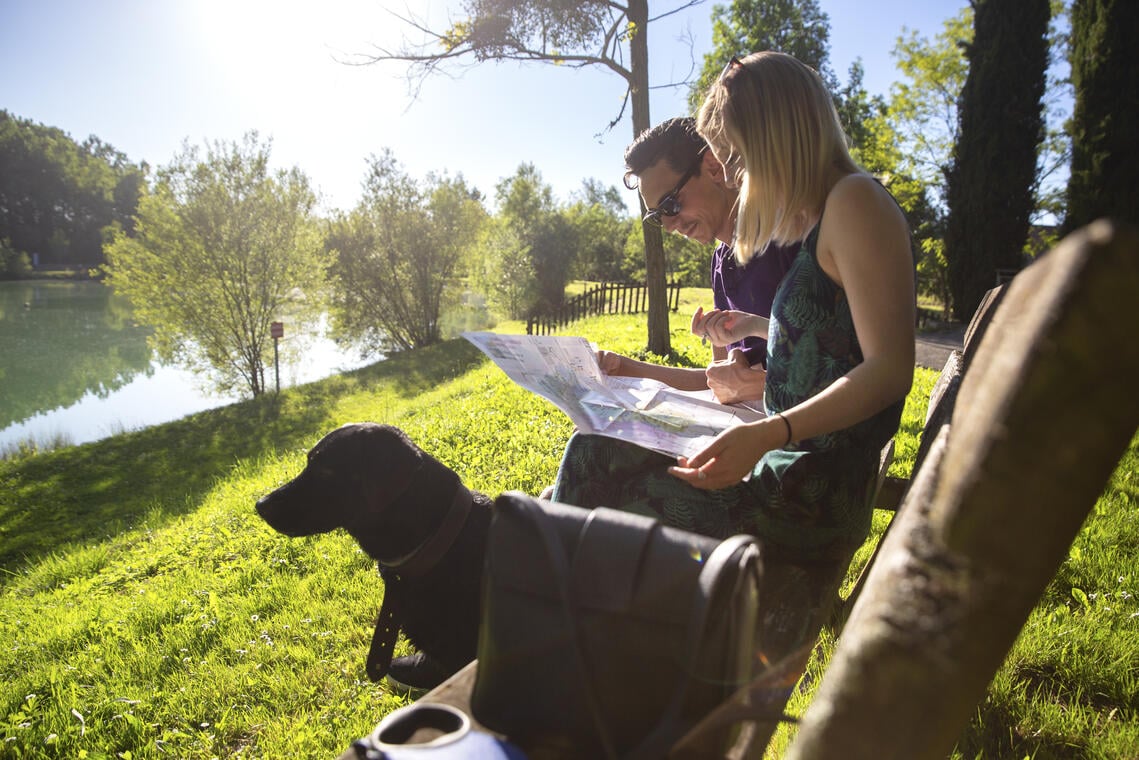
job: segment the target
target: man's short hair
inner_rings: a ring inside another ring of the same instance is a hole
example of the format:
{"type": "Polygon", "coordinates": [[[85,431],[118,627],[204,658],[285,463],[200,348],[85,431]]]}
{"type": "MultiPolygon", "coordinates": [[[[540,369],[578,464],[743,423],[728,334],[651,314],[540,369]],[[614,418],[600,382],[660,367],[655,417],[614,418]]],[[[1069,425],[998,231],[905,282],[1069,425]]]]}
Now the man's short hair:
{"type": "Polygon", "coordinates": [[[690,169],[707,143],[696,130],[696,123],[694,117],[679,117],[670,119],[640,133],[626,149],[624,156],[626,168],[624,183],[630,189],[637,189],[640,174],[663,159],[674,172],[683,173],[690,169]]]}

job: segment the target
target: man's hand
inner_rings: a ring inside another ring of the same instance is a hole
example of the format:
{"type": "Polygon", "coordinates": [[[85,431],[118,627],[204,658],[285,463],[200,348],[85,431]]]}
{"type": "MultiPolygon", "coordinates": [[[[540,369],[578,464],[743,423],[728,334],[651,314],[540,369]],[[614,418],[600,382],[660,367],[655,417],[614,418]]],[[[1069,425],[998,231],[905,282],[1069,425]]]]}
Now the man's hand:
{"type": "Polygon", "coordinates": [[[622,374],[621,370],[625,356],[611,351],[599,350],[597,353],[597,360],[599,367],[604,374],[618,376],[622,374]]]}
{"type": "Polygon", "coordinates": [[[726,360],[714,363],[706,369],[707,383],[719,403],[728,404],[762,399],[764,394],[766,374],[762,366],[749,366],[746,356],[740,349],[732,349],[726,360]]]}

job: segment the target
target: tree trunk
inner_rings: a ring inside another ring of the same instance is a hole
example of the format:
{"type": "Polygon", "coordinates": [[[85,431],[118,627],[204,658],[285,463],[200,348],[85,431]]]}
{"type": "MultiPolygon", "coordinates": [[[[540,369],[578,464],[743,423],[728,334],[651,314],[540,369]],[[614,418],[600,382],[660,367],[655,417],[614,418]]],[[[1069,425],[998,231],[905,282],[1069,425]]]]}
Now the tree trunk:
{"type": "MultiPolygon", "coordinates": [[[[648,350],[653,354],[667,355],[671,352],[663,243],[661,228],[642,222],[644,235],[646,271],[646,287],[648,299],[648,350]]],[[[632,118],[634,138],[650,126],[648,59],[648,7],[647,0],[629,0],[627,13],[629,22],[634,25],[636,31],[630,42],[632,118]]],[[[642,216],[647,212],[643,199],[639,199],[642,216]]]]}

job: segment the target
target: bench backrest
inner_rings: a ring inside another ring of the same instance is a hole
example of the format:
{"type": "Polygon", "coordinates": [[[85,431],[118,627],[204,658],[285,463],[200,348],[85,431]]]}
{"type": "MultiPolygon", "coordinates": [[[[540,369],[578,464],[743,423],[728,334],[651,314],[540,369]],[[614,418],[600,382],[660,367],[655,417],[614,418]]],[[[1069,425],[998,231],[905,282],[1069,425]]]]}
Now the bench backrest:
{"type": "Polygon", "coordinates": [[[1139,371],[1139,342],[1134,340],[1134,294],[1139,292],[1139,230],[1100,221],[1071,235],[1005,286],[989,324],[979,325],[963,357],[967,360],[948,424],[925,428],[930,443],[840,639],[787,758],[945,758],[1032,610],[1139,426],[1139,397],[1132,388],[1139,371]]]}

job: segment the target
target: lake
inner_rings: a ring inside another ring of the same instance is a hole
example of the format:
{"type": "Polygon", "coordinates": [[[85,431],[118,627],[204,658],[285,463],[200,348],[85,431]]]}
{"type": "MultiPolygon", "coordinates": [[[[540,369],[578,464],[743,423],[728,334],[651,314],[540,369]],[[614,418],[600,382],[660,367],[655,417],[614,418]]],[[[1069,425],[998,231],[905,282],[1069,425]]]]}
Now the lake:
{"type": "MultiPolygon", "coordinates": [[[[160,363],[145,342],[150,330],[133,322],[131,305],[105,285],[93,282],[0,282],[0,453],[23,441],[83,443],[168,421],[242,399],[240,395],[219,395],[201,386],[201,380],[190,371],[160,363]]],[[[362,358],[356,346],[340,346],[328,337],[325,323],[313,334],[293,333],[286,321],[284,338],[279,342],[281,388],[315,380],[378,361],[376,357],[362,358]]],[[[273,365],[266,367],[266,385],[275,388],[273,365]]]]}

